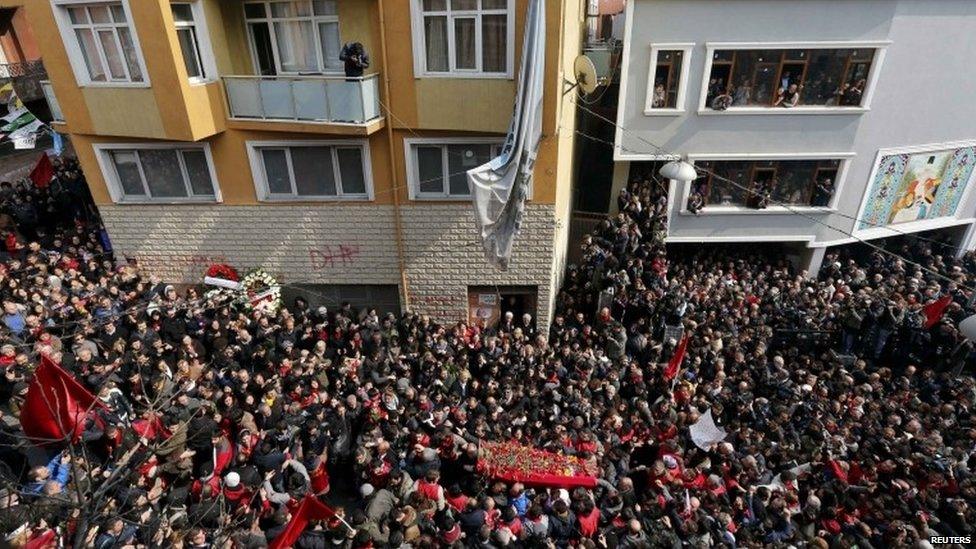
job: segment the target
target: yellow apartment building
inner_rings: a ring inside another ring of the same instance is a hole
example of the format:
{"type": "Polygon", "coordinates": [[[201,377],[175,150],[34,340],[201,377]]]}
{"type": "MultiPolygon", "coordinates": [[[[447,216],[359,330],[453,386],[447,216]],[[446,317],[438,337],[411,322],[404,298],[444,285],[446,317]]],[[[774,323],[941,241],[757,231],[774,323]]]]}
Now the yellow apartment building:
{"type": "Polygon", "coordinates": [[[488,160],[498,150],[510,121],[516,88],[527,0],[0,0],[0,7],[22,6],[36,35],[48,74],[56,129],[70,136],[116,251],[174,283],[199,283],[210,263],[227,262],[242,270],[263,266],[285,284],[306,286],[311,303],[348,301],[385,310],[413,310],[449,322],[465,319],[476,308],[535,313],[540,326],[547,325],[565,262],[569,226],[575,111],[562,86],[580,49],[585,0],[544,0],[547,20],[543,134],[525,216],[508,272],[487,265],[478,239],[464,172],[488,160]],[[362,77],[346,77],[339,56],[345,44],[362,43],[370,62],[362,77]]]}

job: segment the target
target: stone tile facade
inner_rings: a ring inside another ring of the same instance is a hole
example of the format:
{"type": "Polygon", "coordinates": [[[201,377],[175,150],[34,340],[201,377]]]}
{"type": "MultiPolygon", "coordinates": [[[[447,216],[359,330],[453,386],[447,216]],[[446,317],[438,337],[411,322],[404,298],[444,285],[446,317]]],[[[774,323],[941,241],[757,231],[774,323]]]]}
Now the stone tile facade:
{"type": "MultiPolygon", "coordinates": [[[[359,284],[400,284],[392,205],[339,204],[317,205],[266,204],[254,206],[210,205],[104,205],[99,208],[115,249],[170,283],[198,283],[209,264],[223,261],[243,270],[260,266],[275,274],[282,283],[359,284]]],[[[529,204],[508,272],[499,271],[485,262],[469,204],[449,203],[411,203],[401,208],[411,310],[432,315],[436,320],[453,322],[466,317],[468,285],[538,285],[538,325],[547,326],[554,296],[554,247],[556,235],[555,212],[551,205],[529,204]]]]}

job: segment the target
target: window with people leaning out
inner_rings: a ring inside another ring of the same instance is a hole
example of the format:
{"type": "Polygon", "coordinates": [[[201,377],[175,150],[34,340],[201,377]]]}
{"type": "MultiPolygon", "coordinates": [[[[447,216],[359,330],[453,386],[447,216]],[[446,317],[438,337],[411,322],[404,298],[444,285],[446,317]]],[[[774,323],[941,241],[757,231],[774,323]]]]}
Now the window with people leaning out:
{"type": "Polygon", "coordinates": [[[759,161],[696,161],[695,166],[703,176],[693,182],[686,209],[692,213],[698,213],[703,207],[739,207],[762,209],[772,205],[780,205],[806,207],[827,207],[830,203],[841,164],[841,160],[788,160],[772,161],[763,160],[759,161]]]}
{"type": "Polygon", "coordinates": [[[842,109],[861,107],[866,91],[868,77],[876,50],[869,48],[849,49],[836,49],[716,50],[712,52],[711,68],[707,85],[705,107],[712,110],[722,110],[748,107],[757,108],[829,107],[842,109]]]}

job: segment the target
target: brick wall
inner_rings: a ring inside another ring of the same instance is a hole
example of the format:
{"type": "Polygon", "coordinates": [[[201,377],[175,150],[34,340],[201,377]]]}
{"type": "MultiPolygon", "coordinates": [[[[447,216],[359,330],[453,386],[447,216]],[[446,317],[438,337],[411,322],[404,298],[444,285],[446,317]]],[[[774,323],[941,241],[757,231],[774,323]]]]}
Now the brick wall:
{"type": "MultiPolygon", "coordinates": [[[[199,205],[102,205],[100,210],[115,250],[169,282],[199,282],[210,263],[226,262],[242,270],[262,266],[284,283],[361,284],[399,284],[392,206],[331,204],[325,207],[299,205],[219,206],[199,205]]],[[[467,317],[467,285],[538,285],[538,324],[547,325],[553,297],[552,281],[555,220],[552,205],[528,205],[521,235],[517,238],[509,272],[499,271],[485,263],[469,204],[408,204],[401,208],[411,308],[445,322],[467,317]]]]}

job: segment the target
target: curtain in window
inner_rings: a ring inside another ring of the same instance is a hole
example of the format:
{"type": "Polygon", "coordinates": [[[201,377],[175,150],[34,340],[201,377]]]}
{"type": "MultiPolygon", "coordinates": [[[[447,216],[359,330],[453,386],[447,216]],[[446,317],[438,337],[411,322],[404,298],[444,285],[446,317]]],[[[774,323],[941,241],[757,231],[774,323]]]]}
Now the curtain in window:
{"type": "Polygon", "coordinates": [[[301,21],[275,21],[274,26],[281,70],[287,72],[317,72],[318,68],[315,40],[311,20],[301,21]]]}
{"type": "Polygon", "coordinates": [[[141,70],[139,65],[137,52],[128,28],[118,28],[119,37],[123,50],[126,63],[128,67],[131,81],[138,82],[143,81],[141,70]]]}
{"type": "Polygon", "coordinates": [[[428,71],[435,72],[445,72],[449,70],[448,63],[447,28],[447,18],[444,16],[429,16],[424,18],[425,32],[426,58],[426,67],[428,71]]]}
{"type": "Polygon", "coordinates": [[[105,56],[110,74],[112,79],[117,80],[124,80],[126,76],[124,63],[122,58],[122,54],[117,45],[115,39],[115,34],[110,30],[98,30],[98,38],[105,56]]]}
{"type": "Polygon", "coordinates": [[[455,55],[455,68],[461,70],[473,70],[477,68],[476,55],[476,27],[474,18],[454,18],[454,25],[455,55]]]}
{"type": "Polygon", "coordinates": [[[327,70],[342,70],[343,64],[339,59],[341,49],[341,45],[338,22],[319,22],[318,27],[324,65],[327,70]]]}
{"type": "Polygon", "coordinates": [[[106,77],[105,70],[98,52],[97,46],[92,31],[88,29],[77,29],[76,33],[90,77],[92,81],[106,81],[106,77]]]}
{"type": "Polygon", "coordinates": [[[506,72],[507,68],[507,15],[483,15],[482,20],[482,56],[483,72],[506,72]]]}

